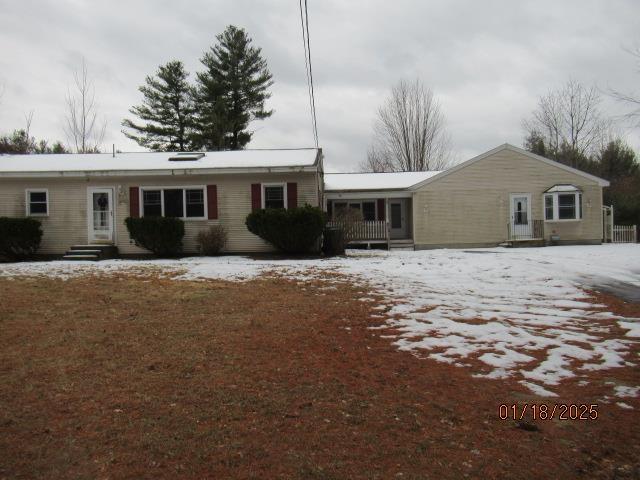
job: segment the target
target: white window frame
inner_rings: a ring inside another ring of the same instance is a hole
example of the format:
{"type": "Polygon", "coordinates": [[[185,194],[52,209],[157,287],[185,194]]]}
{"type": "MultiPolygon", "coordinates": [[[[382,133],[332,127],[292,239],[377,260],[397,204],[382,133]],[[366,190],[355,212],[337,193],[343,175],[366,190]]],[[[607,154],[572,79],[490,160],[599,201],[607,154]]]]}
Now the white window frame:
{"type": "Polygon", "coordinates": [[[139,187],[139,215],[142,219],[144,215],[144,191],[161,190],[161,216],[165,218],[164,190],[173,190],[182,189],[183,203],[183,217],[173,217],[175,218],[179,218],[184,221],[197,221],[208,220],[208,208],[207,185],[179,185],[175,186],[143,186],[139,187]],[[204,217],[186,217],[186,190],[195,190],[199,189],[203,190],[204,212],[204,217]]]}
{"type": "Polygon", "coordinates": [[[278,183],[261,183],[261,209],[265,209],[266,196],[265,193],[265,187],[283,187],[283,199],[284,209],[288,209],[288,197],[287,186],[286,182],[280,182],[278,183]]]}
{"type": "Polygon", "coordinates": [[[570,192],[558,192],[544,193],[542,198],[543,212],[543,217],[545,222],[573,222],[582,221],[584,215],[582,202],[583,198],[582,192],[578,191],[574,191],[570,192]],[[559,202],[558,195],[574,195],[575,199],[575,218],[561,219],[559,217],[559,202]],[[547,219],[546,217],[546,196],[553,196],[553,219],[547,219]]]}
{"type": "Polygon", "coordinates": [[[26,216],[31,217],[48,217],[50,214],[50,202],[49,193],[48,189],[44,188],[30,188],[25,190],[25,208],[26,216]],[[31,213],[30,209],[31,205],[30,196],[31,193],[45,193],[46,197],[46,213],[31,213]]]}

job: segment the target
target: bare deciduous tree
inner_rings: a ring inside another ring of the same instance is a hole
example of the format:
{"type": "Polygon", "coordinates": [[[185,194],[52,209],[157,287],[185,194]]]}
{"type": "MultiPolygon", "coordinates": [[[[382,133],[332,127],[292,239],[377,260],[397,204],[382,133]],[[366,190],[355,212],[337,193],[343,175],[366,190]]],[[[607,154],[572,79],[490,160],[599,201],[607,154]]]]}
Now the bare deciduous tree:
{"type": "Polygon", "coordinates": [[[89,77],[86,61],[83,59],[79,70],[74,71],[74,79],[73,92],[68,90],[66,99],[67,111],[65,126],[65,133],[72,148],[78,153],[86,153],[99,152],[106,130],[106,120],[98,120],[98,110],[95,100],[95,91],[93,83],[89,77]]]}
{"type": "Polygon", "coordinates": [[[532,114],[531,118],[522,122],[528,138],[537,138],[543,142],[544,151],[550,156],[555,158],[563,151],[571,151],[576,153],[575,158],[587,156],[595,150],[601,143],[602,137],[607,135],[610,124],[601,114],[599,108],[600,96],[596,87],[585,88],[582,84],[574,80],[569,80],[562,88],[550,91],[547,95],[540,98],[538,107],[532,114]]]}
{"type": "Polygon", "coordinates": [[[412,82],[402,80],[393,88],[390,96],[380,108],[374,126],[374,140],[368,152],[367,158],[360,170],[378,172],[440,170],[447,167],[451,160],[451,143],[445,127],[445,119],[438,102],[430,89],[426,87],[418,79],[412,82]]]}
{"type": "MultiPolygon", "coordinates": [[[[610,88],[610,94],[616,99],[621,102],[629,105],[631,109],[628,113],[624,115],[633,125],[640,128],[640,94],[630,93],[624,93],[610,88]]],[[[640,47],[636,47],[634,50],[626,49],[636,59],[638,72],[640,73],[640,47]]]]}

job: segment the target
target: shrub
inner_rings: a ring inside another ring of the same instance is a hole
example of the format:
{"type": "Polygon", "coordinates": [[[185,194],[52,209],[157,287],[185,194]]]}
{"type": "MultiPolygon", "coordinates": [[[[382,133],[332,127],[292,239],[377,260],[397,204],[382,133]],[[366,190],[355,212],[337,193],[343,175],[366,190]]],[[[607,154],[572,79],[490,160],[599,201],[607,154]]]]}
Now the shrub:
{"type": "Polygon", "coordinates": [[[322,251],[326,256],[341,255],[345,253],[346,240],[345,229],[341,226],[332,226],[324,228],[323,237],[322,251]]]}
{"type": "Polygon", "coordinates": [[[302,207],[287,209],[268,209],[258,210],[249,214],[246,220],[246,225],[249,231],[259,236],[274,246],[279,250],[286,253],[306,253],[318,248],[318,240],[326,223],[325,213],[319,208],[306,205],[302,207]]]}
{"type": "Polygon", "coordinates": [[[41,227],[41,223],[37,220],[30,218],[16,218],[0,217],[0,255],[9,259],[23,259],[32,256],[39,248],[43,234],[41,227]]]}
{"type": "Polygon", "coordinates": [[[199,253],[203,255],[215,255],[219,254],[226,244],[228,236],[226,229],[221,225],[214,225],[208,229],[199,232],[196,238],[196,241],[199,253]]]}
{"type": "Polygon", "coordinates": [[[125,223],[131,237],[137,246],[144,248],[152,252],[158,256],[176,256],[182,251],[182,240],[185,234],[184,223],[181,219],[165,217],[150,217],[134,218],[130,217],[125,219],[125,223]]]}

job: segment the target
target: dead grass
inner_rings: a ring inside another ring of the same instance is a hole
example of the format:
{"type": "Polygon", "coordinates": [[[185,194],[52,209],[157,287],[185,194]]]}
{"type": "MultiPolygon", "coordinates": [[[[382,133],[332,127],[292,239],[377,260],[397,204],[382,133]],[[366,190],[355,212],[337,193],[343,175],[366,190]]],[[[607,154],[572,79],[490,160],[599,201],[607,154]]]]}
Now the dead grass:
{"type": "MultiPolygon", "coordinates": [[[[598,421],[536,422],[541,431],[528,432],[498,418],[499,404],[536,400],[516,383],[471,378],[469,371],[396,351],[380,330],[370,330],[375,303],[356,300],[368,294],[346,283],[336,290],[319,281],[300,284],[283,280],[258,280],[246,283],[190,282],[116,275],[109,277],[86,277],[63,281],[48,279],[0,279],[0,478],[298,478],[325,479],[358,478],[624,478],[639,474],[638,399],[624,400],[637,408],[627,411],[610,404],[600,404],[598,421]]],[[[609,374],[639,385],[638,367],[597,374],[586,391],[568,383],[557,402],[598,403],[609,374]]],[[[616,301],[602,296],[597,301],[616,301]]]]}

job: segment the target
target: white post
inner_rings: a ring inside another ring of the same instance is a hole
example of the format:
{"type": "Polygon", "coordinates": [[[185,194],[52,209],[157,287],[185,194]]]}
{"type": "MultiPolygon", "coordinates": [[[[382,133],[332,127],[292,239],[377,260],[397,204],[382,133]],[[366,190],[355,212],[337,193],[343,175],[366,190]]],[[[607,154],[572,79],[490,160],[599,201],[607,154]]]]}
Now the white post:
{"type": "Polygon", "coordinates": [[[611,242],[613,242],[614,223],[614,209],[612,204],[610,208],[611,226],[611,242]]]}

